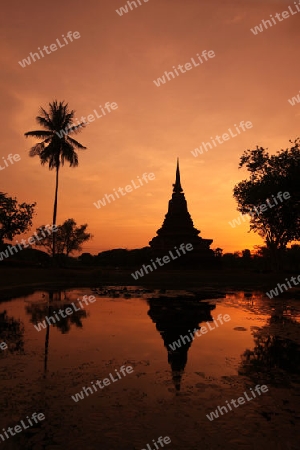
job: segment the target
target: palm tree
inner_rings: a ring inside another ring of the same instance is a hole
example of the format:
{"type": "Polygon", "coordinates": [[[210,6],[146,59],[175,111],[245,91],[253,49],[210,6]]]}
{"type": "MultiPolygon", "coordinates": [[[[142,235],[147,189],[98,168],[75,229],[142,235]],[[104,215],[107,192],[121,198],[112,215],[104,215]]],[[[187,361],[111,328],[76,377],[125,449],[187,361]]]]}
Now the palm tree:
{"type": "MultiPolygon", "coordinates": [[[[25,137],[32,136],[43,140],[31,148],[29,154],[30,157],[39,156],[42,165],[48,163],[49,170],[56,169],[56,180],[54,204],[53,215],[53,225],[56,225],[57,209],[58,183],[58,179],[60,166],[64,165],[65,160],[70,163],[70,167],[78,167],[78,155],[74,149],[87,149],[84,146],[68,135],[71,133],[79,133],[85,125],[85,122],[78,125],[73,125],[75,110],[68,110],[68,103],[62,102],[57,103],[56,99],[53,103],[49,103],[49,112],[42,108],[40,108],[39,116],[36,117],[37,123],[45,128],[45,130],[30,131],[25,133],[25,137]]],[[[53,258],[55,255],[55,233],[53,233],[53,258]]]]}

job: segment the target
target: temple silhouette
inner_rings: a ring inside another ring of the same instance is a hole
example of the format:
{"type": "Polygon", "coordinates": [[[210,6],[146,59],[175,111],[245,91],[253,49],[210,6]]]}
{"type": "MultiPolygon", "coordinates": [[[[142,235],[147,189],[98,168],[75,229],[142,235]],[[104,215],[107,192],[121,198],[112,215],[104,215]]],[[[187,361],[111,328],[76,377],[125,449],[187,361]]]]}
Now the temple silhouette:
{"type": "Polygon", "coordinates": [[[166,255],[170,251],[174,250],[174,246],[179,247],[182,243],[186,244],[191,243],[194,249],[187,254],[178,259],[177,264],[184,265],[191,264],[202,265],[210,265],[214,263],[214,252],[209,248],[213,241],[212,239],[204,239],[199,236],[200,231],[195,228],[187,207],[187,202],[181,186],[179,164],[179,159],[177,158],[176,178],[173,187],[172,199],[169,201],[168,210],[161,228],[157,232],[157,236],[152,239],[149,243],[153,255],[160,257],[166,255]]]}

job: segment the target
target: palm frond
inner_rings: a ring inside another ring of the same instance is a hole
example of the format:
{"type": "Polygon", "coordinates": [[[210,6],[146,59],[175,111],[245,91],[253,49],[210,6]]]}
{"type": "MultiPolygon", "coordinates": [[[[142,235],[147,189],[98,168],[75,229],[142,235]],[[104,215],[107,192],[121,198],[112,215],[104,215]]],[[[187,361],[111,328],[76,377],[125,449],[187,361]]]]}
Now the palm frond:
{"type": "Polygon", "coordinates": [[[41,164],[43,165],[47,163],[48,163],[49,167],[49,171],[59,166],[60,160],[59,162],[60,154],[60,148],[61,147],[57,146],[52,139],[48,146],[44,148],[40,155],[41,164]]]}
{"type": "Polygon", "coordinates": [[[61,156],[60,160],[62,165],[64,165],[65,160],[70,163],[70,167],[74,167],[78,166],[78,156],[74,149],[73,145],[72,145],[67,141],[63,141],[61,151],[61,156]]]}
{"type": "Polygon", "coordinates": [[[69,136],[67,136],[67,142],[68,140],[70,144],[75,147],[79,149],[84,149],[88,148],[84,146],[74,139],[69,136]]]}
{"type": "Polygon", "coordinates": [[[71,112],[65,111],[61,122],[62,124],[62,128],[67,129],[65,128],[70,128],[74,119],[75,112],[72,110],[71,112]]]}
{"type": "Polygon", "coordinates": [[[53,126],[52,119],[49,114],[44,108],[40,107],[39,117],[45,118],[48,123],[52,126],[53,126]]]}
{"type": "Polygon", "coordinates": [[[83,123],[81,123],[77,125],[72,125],[72,124],[68,126],[68,129],[69,133],[73,133],[76,134],[82,131],[82,128],[85,128],[87,124],[88,123],[81,122],[83,123]]]}
{"type": "Polygon", "coordinates": [[[36,119],[36,120],[38,123],[40,125],[44,127],[48,130],[53,130],[53,122],[48,120],[41,116],[37,116],[36,119]]]}
{"type": "Polygon", "coordinates": [[[38,138],[45,138],[49,137],[53,135],[53,132],[49,131],[41,130],[34,130],[36,131],[31,131],[27,132],[24,134],[26,137],[31,136],[38,138]]]}
{"type": "Polygon", "coordinates": [[[32,147],[29,152],[29,156],[32,157],[37,156],[41,156],[41,154],[45,147],[44,142],[40,143],[39,143],[32,147]]]}

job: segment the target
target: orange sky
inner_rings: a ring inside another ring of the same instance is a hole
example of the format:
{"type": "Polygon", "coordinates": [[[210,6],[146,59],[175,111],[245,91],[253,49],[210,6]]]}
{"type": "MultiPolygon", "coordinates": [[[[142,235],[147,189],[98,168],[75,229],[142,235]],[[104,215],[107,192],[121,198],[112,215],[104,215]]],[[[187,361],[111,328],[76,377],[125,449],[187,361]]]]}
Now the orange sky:
{"type": "Polygon", "coordinates": [[[1,7],[1,56],[4,62],[2,73],[1,112],[2,135],[0,161],[10,153],[19,153],[22,159],[1,171],[0,190],[17,197],[20,202],[37,202],[33,231],[41,224],[50,224],[52,219],[55,173],[41,166],[38,158],[28,158],[28,151],[37,140],[24,138],[24,132],[40,128],[34,121],[40,107],[55,99],[67,101],[78,117],[91,114],[107,102],[117,102],[118,109],[93,122],[75,138],[89,148],[79,154],[79,167],[75,169],[64,167],[60,175],[58,223],[72,217],[80,224],[87,222],[94,237],[83,249],[93,253],[112,248],[135,248],[146,246],[163,222],[175,177],[176,157],[180,158],[182,184],[195,227],[201,230],[201,237],[214,239],[212,248],[220,247],[227,251],[241,250],[263,242],[257,235],[248,233],[248,222],[234,229],[227,223],[239,215],[232,194],[233,186],[247,174],[238,169],[239,159],[245,149],[264,145],[272,153],[289,145],[289,140],[299,136],[300,105],[291,106],[287,101],[300,90],[298,49],[300,12],[255,36],[249,30],[271,15],[286,10],[294,1],[247,1],[151,0],[120,17],[115,10],[126,4],[125,0],[95,0],[64,2],[53,1],[50,6],[31,0],[26,3],[13,1],[1,7]],[[152,82],[174,67],[188,62],[204,50],[214,50],[216,57],[159,87],[152,82]],[[196,158],[190,153],[203,142],[222,134],[242,121],[251,121],[254,127],[196,158]],[[100,209],[92,204],[119,187],[124,187],[145,172],[155,174],[155,180],[100,209]],[[17,63],[45,45],[49,46],[69,31],[79,31],[80,38],[24,68],[17,63]]]}

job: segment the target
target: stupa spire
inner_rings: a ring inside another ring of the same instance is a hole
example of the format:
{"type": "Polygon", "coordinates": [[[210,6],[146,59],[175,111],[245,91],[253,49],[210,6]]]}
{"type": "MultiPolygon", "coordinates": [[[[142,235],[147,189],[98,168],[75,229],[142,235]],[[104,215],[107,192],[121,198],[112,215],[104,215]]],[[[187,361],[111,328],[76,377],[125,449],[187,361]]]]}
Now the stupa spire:
{"type": "Polygon", "coordinates": [[[173,183],[173,193],[179,193],[183,192],[183,190],[181,186],[180,177],[179,162],[179,158],[177,158],[176,178],[175,183],[174,185],[173,183]]]}
{"type": "Polygon", "coordinates": [[[204,239],[199,236],[200,231],[195,228],[187,207],[187,202],[181,184],[180,180],[179,159],[177,158],[176,178],[173,187],[172,197],[169,201],[168,207],[168,211],[165,217],[162,227],[157,231],[157,235],[149,243],[154,256],[159,257],[166,255],[168,251],[173,249],[183,243],[189,243],[193,245],[193,250],[189,256],[185,255],[185,258],[181,258],[176,263],[181,264],[185,266],[189,264],[194,266],[202,264],[207,266],[209,262],[213,262],[214,258],[214,254],[210,247],[213,239],[204,239]]]}

